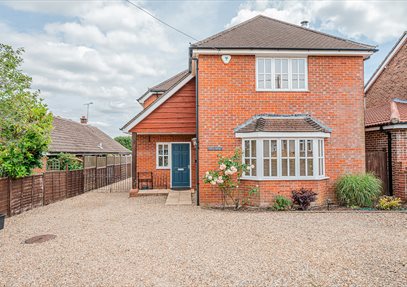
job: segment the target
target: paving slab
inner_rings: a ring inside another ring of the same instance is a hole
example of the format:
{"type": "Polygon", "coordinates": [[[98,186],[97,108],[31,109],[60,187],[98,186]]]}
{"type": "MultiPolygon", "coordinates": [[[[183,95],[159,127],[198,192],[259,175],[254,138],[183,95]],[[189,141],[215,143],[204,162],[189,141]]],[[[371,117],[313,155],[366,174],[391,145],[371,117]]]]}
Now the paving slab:
{"type": "Polygon", "coordinates": [[[191,190],[178,191],[176,190],[171,190],[168,194],[167,199],[165,204],[168,205],[192,205],[191,190]]]}

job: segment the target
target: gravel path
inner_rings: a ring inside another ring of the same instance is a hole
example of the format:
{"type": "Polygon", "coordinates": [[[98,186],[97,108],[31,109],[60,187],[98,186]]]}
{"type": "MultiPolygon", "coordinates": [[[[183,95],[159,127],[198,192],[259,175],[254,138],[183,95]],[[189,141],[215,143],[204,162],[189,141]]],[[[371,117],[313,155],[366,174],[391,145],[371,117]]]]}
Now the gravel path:
{"type": "Polygon", "coordinates": [[[351,213],[287,213],[265,212],[239,212],[202,209],[194,206],[165,206],[165,197],[128,198],[126,193],[88,193],[83,195],[24,213],[6,220],[6,230],[0,232],[0,286],[322,286],[407,286],[407,215],[400,213],[361,214],[351,213]],[[56,239],[44,243],[28,245],[22,243],[26,238],[48,233],[57,235],[56,239]]]}

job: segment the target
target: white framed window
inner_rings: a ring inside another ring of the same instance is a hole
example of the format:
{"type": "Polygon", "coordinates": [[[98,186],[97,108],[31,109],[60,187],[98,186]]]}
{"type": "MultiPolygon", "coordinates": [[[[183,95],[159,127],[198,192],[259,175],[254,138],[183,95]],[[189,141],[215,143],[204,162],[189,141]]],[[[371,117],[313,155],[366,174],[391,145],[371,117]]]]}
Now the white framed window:
{"type": "Polygon", "coordinates": [[[243,162],[248,165],[253,165],[256,167],[243,175],[243,178],[265,180],[275,180],[290,179],[294,180],[313,179],[321,179],[325,178],[324,140],[316,138],[259,138],[255,139],[242,139],[243,158],[243,162]]]}
{"type": "Polygon", "coordinates": [[[256,91],[305,91],[308,89],[307,58],[283,58],[261,57],[256,57],[256,91]]]}
{"type": "Polygon", "coordinates": [[[170,167],[170,143],[157,143],[156,148],[156,168],[159,169],[169,169],[170,167]]]}
{"type": "Polygon", "coordinates": [[[257,176],[257,144],[256,140],[244,140],[243,157],[243,162],[249,166],[255,165],[255,168],[248,170],[250,171],[245,172],[245,176],[253,177],[257,176]]]}

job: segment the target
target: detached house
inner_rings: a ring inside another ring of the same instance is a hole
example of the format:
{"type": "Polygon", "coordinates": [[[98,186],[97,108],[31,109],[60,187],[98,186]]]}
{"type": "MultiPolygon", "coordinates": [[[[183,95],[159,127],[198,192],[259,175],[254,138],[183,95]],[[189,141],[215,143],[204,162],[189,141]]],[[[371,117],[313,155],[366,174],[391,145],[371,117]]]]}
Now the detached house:
{"type": "Polygon", "coordinates": [[[157,176],[166,176],[170,188],[193,188],[197,190],[198,204],[208,205],[221,203],[221,194],[218,189],[202,183],[206,171],[217,167],[217,154],[231,155],[237,147],[242,150],[242,161],[255,166],[243,176],[242,187],[258,185],[260,189],[257,203],[264,205],[270,204],[276,194],[291,195],[291,191],[302,187],[309,188],[318,193],[318,200],[321,204],[327,199],[334,199],[334,182],[341,174],[365,172],[363,62],[375,51],[375,47],[339,38],[263,16],[258,16],[190,46],[189,70],[180,73],[151,89],[138,100],[145,108],[124,126],[123,130],[132,134],[134,162],[133,173],[133,188],[138,188],[138,172],[149,172],[157,176]]]}
{"type": "Polygon", "coordinates": [[[407,201],[407,92],[407,31],[400,38],[388,55],[380,65],[366,85],[365,90],[366,112],[366,153],[371,154],[372,170],[382,178],[385,183],[384,188],[387,194],[394,195],[407,201]]]}

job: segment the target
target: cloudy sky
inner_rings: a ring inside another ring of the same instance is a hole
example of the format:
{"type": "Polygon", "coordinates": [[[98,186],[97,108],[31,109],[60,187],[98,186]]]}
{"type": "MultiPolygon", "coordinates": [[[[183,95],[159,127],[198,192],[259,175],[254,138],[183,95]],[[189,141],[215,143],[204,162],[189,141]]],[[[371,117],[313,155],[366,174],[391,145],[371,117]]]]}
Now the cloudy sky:
{"type": "MultiPolygon", "coordinates": [[[[0,1],[0,42],[16,47],[24,47],[26,51],[23,70],[33,78],[33,88],[41,90],[42,96],[54,114],[75,120],[86,113],[85,103],[93,101],[90,111],[90,123],[97,126],[112,136],[121,135],[119,128],[141,109],[136,100],[149,87],[186,68],[189,43],[194,41],[168,28],[146,14],[122,0],[111,1],[71,0],[15,1],[0,1]]],[[[407,1],[344,1],[332,0],[322,1],[165,1],[141,1],[133,0],[151,13],[197,39],[201,39],[248,19],[258,14],[262,14],[296,24],[304,20],[310,20],[311,28],[376,46],[381,50],[365,63],[365,79],[369,78],[375,69],[407,27],[407,1]]]]}

